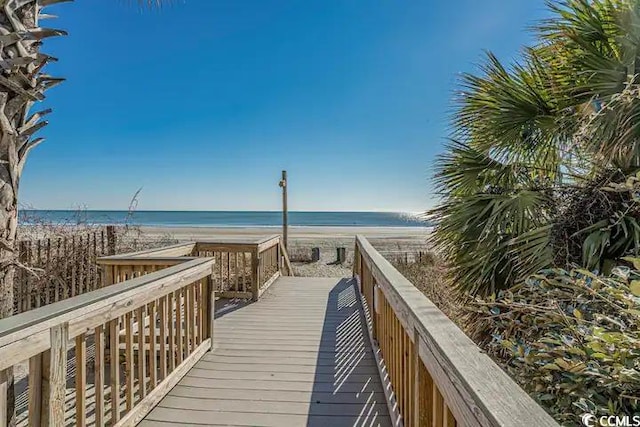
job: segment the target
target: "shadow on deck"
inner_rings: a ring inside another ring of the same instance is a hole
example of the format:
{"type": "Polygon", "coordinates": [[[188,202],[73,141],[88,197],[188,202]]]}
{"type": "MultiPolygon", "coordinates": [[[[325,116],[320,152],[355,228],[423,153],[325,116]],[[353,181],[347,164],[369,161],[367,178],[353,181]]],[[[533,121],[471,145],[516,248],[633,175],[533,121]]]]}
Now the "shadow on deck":
{"type": "Polygon", "coordinates": [[[140,424],[146,426],[167,424],[196,425],[333,426],[390,425],[387,405],[369,341],[363,312],[356,294],[355,282],[348,279],[280,278],[257,303],[237,305],[226,303],[226,308],[216,320],[215,350],[205,355],[140,424]]]}

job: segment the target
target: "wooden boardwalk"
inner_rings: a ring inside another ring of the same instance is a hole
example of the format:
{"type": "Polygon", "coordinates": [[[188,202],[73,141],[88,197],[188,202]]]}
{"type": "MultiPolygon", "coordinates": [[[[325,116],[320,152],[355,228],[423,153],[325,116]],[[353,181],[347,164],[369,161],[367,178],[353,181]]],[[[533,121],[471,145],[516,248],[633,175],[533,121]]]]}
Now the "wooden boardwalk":
{"type": "Polygon", "coordinates": [[[385,398],[367,333],[364,315],[356,293],[355,282],[347,279],[303,278],[281,277],[256,303],[222,307],[215,322],[214,351],[206,354],[147,416],[140,426],[186,425],[299,426],[391,426],[385,398]]]}

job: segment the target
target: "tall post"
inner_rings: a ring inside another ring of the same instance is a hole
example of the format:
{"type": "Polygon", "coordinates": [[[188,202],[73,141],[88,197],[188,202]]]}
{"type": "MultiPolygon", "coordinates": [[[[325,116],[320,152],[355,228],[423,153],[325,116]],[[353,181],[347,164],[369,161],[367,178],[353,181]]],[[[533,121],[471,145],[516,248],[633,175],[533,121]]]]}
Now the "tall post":
{"type": "Polygon", "coordinates": [[[279,184],[282,189],[283,217],[283,245],[286,251],[288,249],[288,218],[287,195],[287,172],[282,170],[282,178],[279,184]]]}

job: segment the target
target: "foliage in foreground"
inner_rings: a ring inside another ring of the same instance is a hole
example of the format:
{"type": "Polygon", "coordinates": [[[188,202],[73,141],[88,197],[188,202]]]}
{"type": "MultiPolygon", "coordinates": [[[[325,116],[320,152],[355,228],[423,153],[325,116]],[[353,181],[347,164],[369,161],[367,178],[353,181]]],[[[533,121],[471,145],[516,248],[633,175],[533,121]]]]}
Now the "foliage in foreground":
{"type": "Polygon", "coordinates": [[[587,413],[602,415],[620,414],[627,415],[640,414],[640,272],[640,259],[628,259],[635,267],[615,267],[611,276],[599,276],[582,269],[567,271],[560,269],[545,270],[527,279],[525,283],[499,293],[497,298],[478,299],[466,306],[471,335],[516,381],[548,410],[558,421],[568,425],[580,425],[580,415],[587,413]]]}
{"type": "Polygon", "coordinates": [[[507,67],[489,53],[479,75],[464,75],[453,124],[452,141],[437,165],[436,183],[443,202],[431,213],[436,225],[432,241],[451,267],[453,281],[459,289],[475,294],[488,295],[519,283],[541,269],[553,267],[570,268],[574,263],[591,270],[607,271],[625,254],[637,254],[640,247],[640,207],[637,188],[611,190],[636,178],[640,166],[640,24],[640,0],[567,0],[550,2],[552,17],[539,23],[536,28],[536,44],[524,49],[519,62],[507,67]]]}

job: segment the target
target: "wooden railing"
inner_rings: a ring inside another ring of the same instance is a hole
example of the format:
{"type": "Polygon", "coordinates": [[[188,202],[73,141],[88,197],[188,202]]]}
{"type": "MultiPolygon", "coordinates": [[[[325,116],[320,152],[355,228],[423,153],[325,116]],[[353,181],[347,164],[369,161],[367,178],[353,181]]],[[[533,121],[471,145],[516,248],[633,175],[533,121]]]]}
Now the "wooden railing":
{"type": "Polygon", "coordinates": [[[279,235],[256,240],[244,240],[232,239],[216,241],[202,241],[180,244],[158,249],[100,258],[98,262],[105,270],[103,287],[134,277],[146,274],[199,257],[208,257],[214,260],[212,280],[220,297],[227,298],[250,298],[256,301],[280,275],[293,275],[287,255],[282,246],[279,235]]]}
{"type": "Polygon", "coordinates": [[[374,249],[365,237],[357,236],[355,246],[354,275],[358,280],[376,356],[388,394],[387,398],[395,425],[415,426],[554,426],[559,425],[423,294],[374,249]]]}
{"type": "Polygon", "coordinates": [[[15,391],[19,395],[15,402],[28,402],[25,408],[17,404],[18,424],[33,426],[94,425],[132,426],[142,419],[212,345],[214,287],[210,279],[215,260],[201,257],[154,272],[5,319],[0,320],[0,426],[6,425],[6,413],[13,410],[7,403],[9,369],[16,377],[15,391]],[[26,369],[28,376],[20,376],[26,369]]]}

